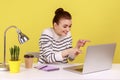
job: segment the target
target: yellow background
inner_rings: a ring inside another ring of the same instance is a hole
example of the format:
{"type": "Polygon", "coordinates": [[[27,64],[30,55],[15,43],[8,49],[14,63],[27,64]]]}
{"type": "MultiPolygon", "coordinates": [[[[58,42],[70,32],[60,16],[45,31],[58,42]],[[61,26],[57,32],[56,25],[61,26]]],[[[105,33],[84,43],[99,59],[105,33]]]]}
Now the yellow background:
{"type": "Polygon", "coordinates": [[[7,53],[6,51],[7,57],[7,63],[10,58],[9,48],[15,44],[20,46],[21,50],[20,58],[24,61],[23,55],[27,52],[39,52],[38,42],[40,37],[40,35],[43,30],[44,29],[52,26],[52,19],[54,15],[54,11],[58,8],[61,7],[68,11],[72,14],[72,18],[73,24],[71,30],[73,38],[73,46],[75,46],[77,40],[80,39],[86,39],[91,40],[91,42],[86,44],[86,46],[80,49],[82,49],[83,50],[81,55],[80,55],[72,62],[83,62],[85,54],[86,47],[89,45],[102,44],[107,43],[111,43],[115,42],[118,44],[117,45],[113,62],[116,63],[120,63],[120,16],[120,0],[0,0],[0,62],[4,61],[3,60],[3,52],[4,32],[7,27],[12,25],[16,25],[22,32],[29,36],[30,40],[26,43],[22,45],[21,46],[17,40],[17,37],[16,30],[11,28],[7,33],[7,42],[6,40],[7,46],[7,53]]]}

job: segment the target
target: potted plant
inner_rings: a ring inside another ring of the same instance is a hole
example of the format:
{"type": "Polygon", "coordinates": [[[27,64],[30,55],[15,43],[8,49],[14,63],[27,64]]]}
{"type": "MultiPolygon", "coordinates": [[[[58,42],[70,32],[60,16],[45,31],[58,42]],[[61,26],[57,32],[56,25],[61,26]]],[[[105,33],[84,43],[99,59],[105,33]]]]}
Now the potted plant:
{"type": "Polygon", "coordinates": [[[9,61],[9,68],[11,73],[16,73],[20,71],[20,66],[21,60],[19,58],[20,50],[19,46],[14,45],[14,47],[11,47],[10,50],[11,59],[9,61]]]}

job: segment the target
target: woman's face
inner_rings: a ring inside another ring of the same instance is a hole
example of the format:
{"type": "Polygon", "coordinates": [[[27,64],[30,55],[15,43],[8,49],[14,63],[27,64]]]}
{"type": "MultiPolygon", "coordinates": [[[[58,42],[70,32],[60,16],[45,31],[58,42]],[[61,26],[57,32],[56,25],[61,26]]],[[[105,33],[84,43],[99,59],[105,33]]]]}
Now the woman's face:
{"type": "Polygon", "coordinates": [[[72,21],[69,19],[60,19],[58,24],[56,23],[54,23],[54,26],[53,24],[55,32],[60,36],[66,36],[68,32],[69,32],[72,25],[72,21]]]}

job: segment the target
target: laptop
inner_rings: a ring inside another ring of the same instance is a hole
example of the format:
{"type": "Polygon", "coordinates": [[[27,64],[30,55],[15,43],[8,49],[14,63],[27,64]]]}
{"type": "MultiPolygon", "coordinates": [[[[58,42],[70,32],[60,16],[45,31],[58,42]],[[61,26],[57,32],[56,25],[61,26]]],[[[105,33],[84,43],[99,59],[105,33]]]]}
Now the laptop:
{"type": "Polygon", "coordinates": [[[104,44],[89,46],[87,48],[85,59],[84,64],[82,65],[72,66],[63,68],[64,70],[68,70],[69,71],[78,73],[83,74],[91,73],[96,72],[103,71],[111,69],[112,65],[112,63],[115,51],[116,45],[116,43],[111,43],[109,44],[104,44]]]}

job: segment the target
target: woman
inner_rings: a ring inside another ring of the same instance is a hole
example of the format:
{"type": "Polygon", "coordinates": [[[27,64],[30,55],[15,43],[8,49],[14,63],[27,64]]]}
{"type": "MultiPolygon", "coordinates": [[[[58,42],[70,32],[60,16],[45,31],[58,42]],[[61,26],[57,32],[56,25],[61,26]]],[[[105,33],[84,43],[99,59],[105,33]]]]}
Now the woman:
{"type": "Polygon", "coordinates": [[[72,18],[70,13],[66,11],[65,12],[62,8],[58,8],[55,12],[55,15],[53,19],[53,28],[51,28],[45,29],[41,35],[41,37],[39,41],[40,55],[39,62],[42,63],[67,63],[68,61],[69,58],[70,60],[73,56],[77,56],[81,51],[79,49],[80,47],[85,45],[86,41],[87,40],[79,40],[76,46],[77,47],[72,48],[72,39],[70,31],[72,24],[72,18]]]}

